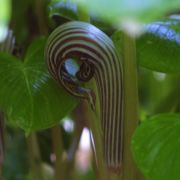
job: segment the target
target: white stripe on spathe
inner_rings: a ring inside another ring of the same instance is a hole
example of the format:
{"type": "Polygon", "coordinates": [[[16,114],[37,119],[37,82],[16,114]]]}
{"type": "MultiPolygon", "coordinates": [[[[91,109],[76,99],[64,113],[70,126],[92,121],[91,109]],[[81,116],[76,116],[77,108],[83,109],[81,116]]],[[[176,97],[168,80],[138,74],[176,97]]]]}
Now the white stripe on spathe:
{"type": "MultiPolygon", "coordinates": [[[[100,102],[100,113],[103,134],[102,135],[104,150],[104,157],[107,167],[115,172],[119,172],[122,164],[122,147],[123,125],[123,73],[121,61],[111,39],[104,33],[93,25],[83,22],[77,21],[73,21],[64,24],[55,29],[50,35],[48,39],[45,51],[45,55],[48,66],[50,72],[56,80],[65,87],[66,90],[73,95],[78,97],[87,99],[91,104],[93,99],[95,101],[93,90],[87,89],[82,87],[69,76],[65,68],[65,61],[71,58],[76,59],[82,64],[86,64],[88,67],[93,69],[95,71],[87,71],[90,72],[94,72],[94,78],[97,85],[100,102]]],[[[82,67],[80,71],[86,71],[82,67]]],[[[86,77],[91,77],[89,73],[86,77]]],[[[78,77],[76,77],[79,81],[78,77]]]]}

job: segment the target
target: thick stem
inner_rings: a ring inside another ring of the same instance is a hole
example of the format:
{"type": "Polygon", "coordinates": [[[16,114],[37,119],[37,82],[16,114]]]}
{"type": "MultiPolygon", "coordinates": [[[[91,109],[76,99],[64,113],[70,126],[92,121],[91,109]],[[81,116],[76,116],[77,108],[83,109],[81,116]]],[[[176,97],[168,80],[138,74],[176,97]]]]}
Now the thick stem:
{"type": "Polygon", "coordinates": [[[0,168],[0,180],[3,180],[2,172],[2,168],[0,168]]]}
{"type": "Polygon", "coordinates": [[[107,170],[105,166],[103,154],[102,138],[101,133],[101,125],[99,119],[98,114],[96,114],[90,109],[89,105],[85,102],[86,112],[87,118],[89,125],[90,128],[92,132],[95,148],[95,158],[97,167],[98,179],[101,180],[106,180],[108,179],[108,175],[107,170]]]}
{"type": "Polygon", "coordinates": [[[138,125],[139,120],[138,111],[138,92],[137,75],[136,56],[136,52],[135,39],[131,37],[126,34],[124,34],[124,86],[125,92],[124,97],[124,107],[125,105],[124,111],[125,115],[124,124],[124,131],[123,146],[124,144],[123,150],[124,154],[123,155],[123,169],[122,180],[141,180],[142,178],[137,169],[135,165],[132,157],[131,148],[131,142],[132,136],[135,130],[138,125]]]}
{"type": "Polygon", "coordinates": [[[4,179],[3,178],[2,173],[2,168],[4,160],[4,152],[5,154],[4,149],[5,144],[4,141],[4,135],[5,123],[4,125],[5,121],[5,117],[3,112],[0,112],[0,180],[4,179]]]}
{"type": "Polygon", "coordinates": [[[29,156],[30,165],[33,177],[34,180],[44,180],[45,178],[45,176],[43,172],[42,166],[41,155],[40,157],[39,147],[36,135],[35,133],[32,133],[27,139],[28,150],[29,156]]]}
{"type": "Polygon", "coordinates": [[[68,150],[67,154],[67,158],[65,164],[64,163],[65,167],[66,179],[69,180],[71,180],[73,172],[74,165],[75,159],[75,155],[78,148],[81,136],[83,129],[85,126],[84,107],[82,102],[74,111],[72,115],[75,122],[75,129],[71,146],[70,147],[68,150]]]}
{"type": "Polygon", "coordinates": [[[68,151],[67,150],[67,155],[66,159],[63,160],[63,150],[64,150],[62,141],[61,136],[61,132],[59,126],[56,126],[52,128],[52,136],[53,146],[54,152],[56,156],[55,169],[55,180],[65,179],[67,180],[71,180],[73,171],[75,156],[76,151],[78,147],[79,143],[83,128],[84,128],[84,119],[85,121],[84,115],[84,111],[83,104],[81,104],[81,105],[77,107],[73,113],[73,119],[75,120],[76,124],[75,130],[73,138],[72,143],[68,151]]]}
{"type": "Polygon", "coordinates": [[[46,4],[44,0],[36,0],[34,1],[35,5],[35,12],[37,16],[37,19],[40,33],[45,35],[48,33],[47,19],[47,15],[46,10],[47,10],[46,8],[46,4]]]}
{"type": "Polygon", "coordinates": [[[66,160],[63,160],[63,150],[64,150],[62,141],[60,127],[58,126],[53,127],[52,130],[52,136],[53,146],[54,152],[56,156],[55,169],[55,180],[66,179],[66,180],[70,180],[72,175],[74,164],[74,160],[76,151],[78,147],[82,131],[84,126],[83,125],[82,120],[82,116],[80,117],[80,110],[82,114],[82,107],[80,106],[74,111],[73,115],[77,125],[75,131],[73,140],[71,145],[67,153],[67,157],[66,160]]]}
{"type": "Polygon", "coordinates": [[[62,141],[60,127],[57,125],[52,128],[52,138],[53,150],[56,156],[55,165],[55,180],[63,179],[64,175],[63,166],[63,148],[64,150],[63,146],[63,142],[62,141]]]}
{"type": "Polygon", "coordinates": [[[4,150],[5,146],[4,148],[5,144],[4,139],[5,123],[5,116],[3,112],[0,112],[0,167],[1,169],[3,164],[4,158],[4,150]]]}
{"type": "Polygon", "coordinates": [[[76,151],[78,148],[82,132],[84,127],[85,127],[86,121],[84,114],[85,114],[84,104],[82,103],[80,103],[75,109],[72,114],[73,118],[75,122],[75,129],[72,143],[68,151],[68,153],[67,160],[69,161],[73,161],[75,156],[76,151]]]}

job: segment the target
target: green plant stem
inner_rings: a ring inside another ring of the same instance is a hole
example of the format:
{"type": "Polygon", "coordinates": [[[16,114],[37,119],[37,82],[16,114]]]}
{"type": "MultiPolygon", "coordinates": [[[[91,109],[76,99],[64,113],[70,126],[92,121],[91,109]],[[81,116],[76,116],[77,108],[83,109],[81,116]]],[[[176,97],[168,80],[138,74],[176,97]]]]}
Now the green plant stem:
{"type": "Polygon", "coordinates": [[[5,126],[5,117],[4,113],[0,111],[0,180],[4,179],[3,178],[2,173],[2,168],[4,160],[4,153],[5,155],[4,148],[5,145],[4,140],[5,126]]]}
{"type": "Polygon", "coordinates": [[[4,140],[5,126],[5,114],[4,113],[0,111],[0,169],[2,169],[2,167],[4,160],[4,152],[5,154],[4,150],[5,146],[4,148],[5,144],[4,140]]]}
{"type": "Polygon", "coordinates": [[[137,169],[135,165],[132,157],[131,148],[131,142],[132,136],[137,126],[139,121],[138,112],[138,91],[137,76],[136,55],[136,50],[135,39],[131,37],[124,33],[124,85],[124,91],[125,89],[124,98],[124,119],[124,131],[123,146],[124,144],[123,153],[124,151],[123,158],[123,165],[122,180],[141,180],[142,178],[137,169]]]}
{"type": "Polygon", "coordinates": [[[71,180],[72,178],[73,169],[74,165],[75,158],[75,154],[78,147],[79,143],[83,128],[84,128],[84,117],[82,114],[84,111],[82,104],[81,105],[77,107],[73,113],[73,119],[75,119],[76,125],[76,126],[73,138],[72,143],[67,153],[67,156],[65,160],[63,160],[63,152],[64,150],[61,135],[60,127],[58,126],[53,127],[52,130],[52,137],[54,153],[56,154],[55,173],[55,180],[65,179],[67,180],[71,180]]]}
{"type": "Polygon", "coordinates": [[[47,10],[46,7],[46,2],[43,0],[36,0],[34,1],[35,5],[35,12],[37,16],[37,19],[40,33],[45,35],[48,33],[47,19],[46,10],[47,10]]]}
{"type": "Polygon", "coordinates": [[[30,165],[33,177],[33,180],[45,180],[45,176],[42,168],[42,163],[40,154],[39,149],[39,147],[36,135],[37,134],[33,133],[32,134],[31,133],[27,139],[28,150],[29,156],[30,165]]]}
{"type": "Polygon", "coordinates": [[[72,115],[75,122],[75,129],[74,131],[72,143],[69,149],[68,148],[67,157],[65,164],[66,180],[71,180],[72,178],[73,171],[75,159],[75,155],[77,150],[78,149],[81,136],[83,129],[85,126],[84,108],[83,103],[80,103],[77,108],[76,107],[72,114],[72,115]]]}
{"type": "Polygon", "coordinates": [[[85,113],[84,104],[82,103],[80,103],[75,110],[74,110],[72,115],[75,122],[75,129],[72,143],[68,151],[68,161],[73,161],[73,160],[75,156],[76,150],[78,149],[79,143],[83,129],[84,129],[86,123],[85,120],[84,111],[85,113]]]}
{"type": "Polygon", "coordinates": [[[3,180],[2,171],[2,166],[0,169],[0,180],[3,180]]]}
{"type": "MultiPolygon", "coordinates": [[[[57,126],[55,126],[51,129],[52,131],[52,138],[53,150],[56,156],[55,167],[55,180],[64,179],[65,175],[63,163],[63,149],[64,151],[62,140],[60,128],[57,124],[57,126]]],[[[47,5],[45,1],[43,0],[36,0],[34,1],[35,7],[35,12],[37,16],[37,19],[40,33],[45,35],[48,34],[47,17],[47,12],[46,5],[47,5]]]]}
{"type": "Polygon", "coordinates": [[[101,129],[101,125],[100,123],[98,114],[91,110],[90,106],[85,101],[86,113],[86,114],[90,129],[91,129],[94,142],[95,148],[95,157],[97,169],[98,176],[98,180],[107,180],[109,178],[108,175],[107,170],[105,166],[103,154],[102,137],[101,129]]]}
{"type": "Polygon", "coordinates": [[[59,125],[54,126],[51,130],[52,130],[52,138],[53,150],[56,156],[55,167],[55,180],[64,179],[65,173],[64,175],[63,166],[63,149],[64,151],[63,145],[61,131],[59,125]]]}

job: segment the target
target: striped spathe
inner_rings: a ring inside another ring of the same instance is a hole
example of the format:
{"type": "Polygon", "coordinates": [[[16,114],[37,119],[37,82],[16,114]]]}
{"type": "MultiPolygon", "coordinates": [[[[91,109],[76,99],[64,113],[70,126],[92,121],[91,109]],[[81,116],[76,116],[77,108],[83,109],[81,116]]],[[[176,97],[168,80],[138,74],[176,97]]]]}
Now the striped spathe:
{"type": "Polygon", "coordinates": [[[96,82],[100,101],[100,107],[101,115],[100,113],[103,134],[102,137],[103,141],[104,157],[108,168],[116,172],[120,170],[122,159],[122,148],[123,126],[123,76],[122,63],[111,39],[104,33],[93,25],[83,22],[77,21],[73,21],[64,24],[55,29],[50,35],[47,41],[47,45],[45,51],[45,55],[50,73],[59,83],[63,85],[66,90],[73,95],[78,97],[87,99],[93,107],[96,100],[94,91],[83,87],[69,75],[67,70],[65,67],[65,61],[71,58],[73,59],[77,59],[80,64],[80,68],[76,75],[77,80],[84,82],[94,78],[96,82]]]}

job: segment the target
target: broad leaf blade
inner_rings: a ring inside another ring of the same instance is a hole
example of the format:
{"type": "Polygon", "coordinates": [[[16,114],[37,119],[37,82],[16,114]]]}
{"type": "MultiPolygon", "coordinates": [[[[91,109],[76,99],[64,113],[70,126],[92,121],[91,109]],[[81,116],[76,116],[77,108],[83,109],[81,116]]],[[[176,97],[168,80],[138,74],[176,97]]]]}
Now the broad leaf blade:
{"type": "MultiPolygon", "coordinates": [[[[180,20],[167,18],[167,19],[160,21],[154,22],[145,26],[145,33],[140,36],[136,41],[137,61],[140,66],[156,71],[161,72],[175,74],[180,74],[180,20]]],[[[123,36],[121,31],[118,31],[113,34],[113,40],[119,52],[119,53],[123,54],[123,36]]]]}
{"type": "Polygon", "coordinates": [[[176,180],[180,180],[180,173],[179,175],[180,167],[180,154],[179,156],[180,142],[179,138],[180,132],[180,114],[160,114],[146,121],[140,125],[137,129],[133,138],[132,142],[132,146],[134,158],[138,166],[142,171],[148,178],[150,180],[161,180],[159,179],[167,180],[171,179],[176,180]]]}
{"type": "Polygon", "coordinates": [[[11,124],[14,124],[19,126],[28,132],[33,130],[37,130],[51,127],[64,117],[75,105],[76,103],[75,99],[64,91],[61,86],[56,83],[50,76],[47,69],[44,57],[44,51],[45,39],[41,39],[35,42],[29,49],[24,62],[17,59],[12,56],[1,53],[0,56],[0,88],[0,104],[1,108],[5,111],[11,124]]]}
{"type": "Polygon", "coordinates": [[[168,73],[180,73],[180,20],[172,19],[165,19],[167,20],[156,22],[155,22],[146,26],[146,33],[141,36],[137,41],[137,58],[139,65],[140,65],[149,69],[161,72],[168,73]]]}

